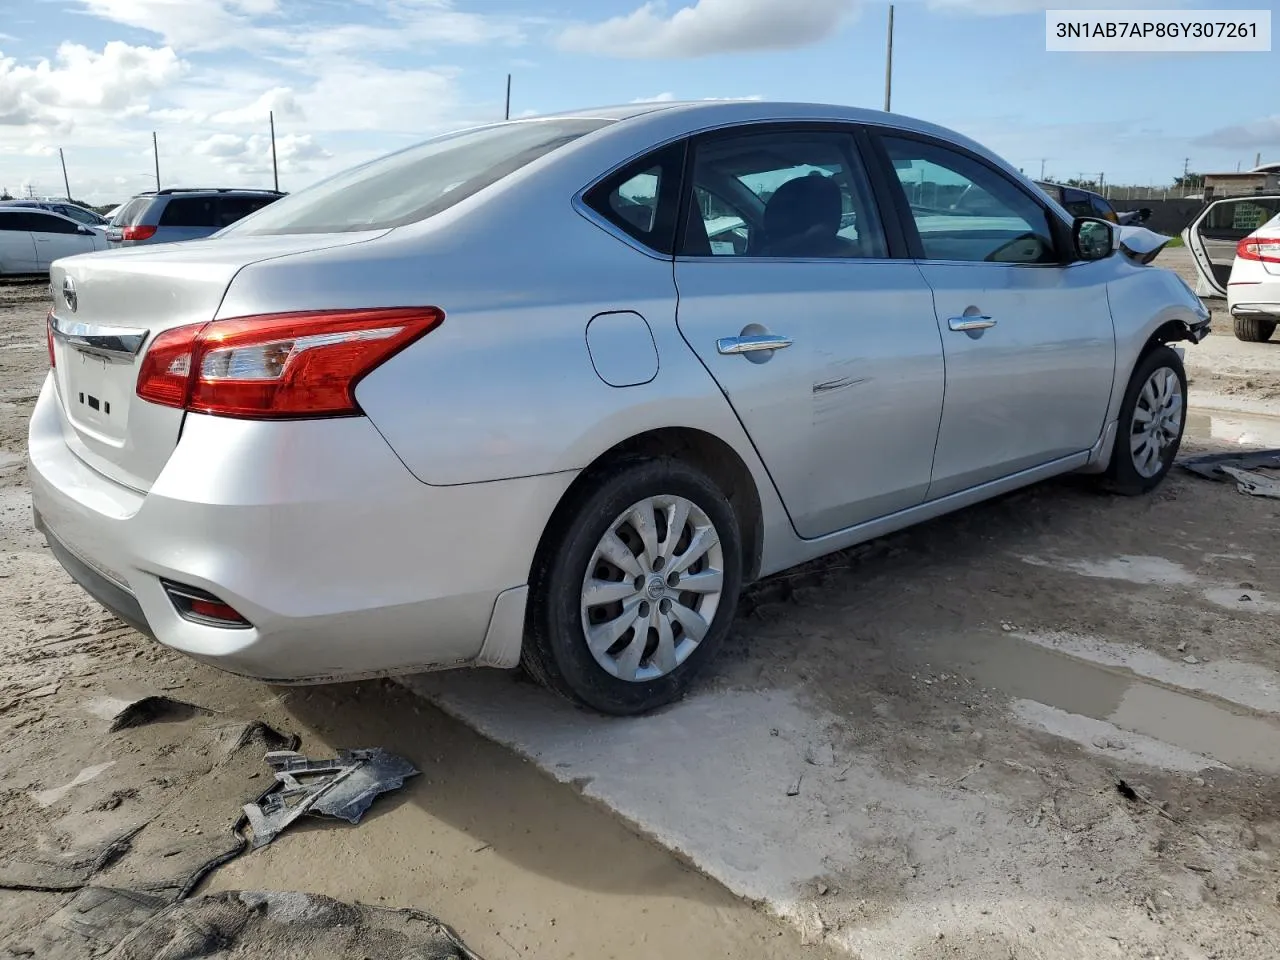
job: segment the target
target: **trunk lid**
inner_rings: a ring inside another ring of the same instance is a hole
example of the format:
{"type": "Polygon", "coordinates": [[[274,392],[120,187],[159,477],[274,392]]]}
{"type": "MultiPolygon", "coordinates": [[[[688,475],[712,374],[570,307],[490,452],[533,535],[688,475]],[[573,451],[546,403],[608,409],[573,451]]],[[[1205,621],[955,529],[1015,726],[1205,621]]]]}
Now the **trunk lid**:
{"type": "Polygon", "coordinates": [[[369,233],[233,238],[139,247],[54,261],[50,276],[54,302],[52,321],[56,387],[62,412],[63,435],[72,451],[93,469],[117,482],[143,492],[148,491],[178,442],[184,411],[143,401],[135,392],[139,364],[151,341],[166,329],[213,320],[231,282],[244,266],[263,261],[372,239],[369,233]]]}

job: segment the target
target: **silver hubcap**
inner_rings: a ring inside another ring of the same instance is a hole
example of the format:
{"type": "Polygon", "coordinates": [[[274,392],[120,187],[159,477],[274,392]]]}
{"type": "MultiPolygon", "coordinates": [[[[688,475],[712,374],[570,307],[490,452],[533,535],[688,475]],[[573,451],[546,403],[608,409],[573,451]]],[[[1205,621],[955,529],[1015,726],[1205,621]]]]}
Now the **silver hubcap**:
{"type": "Polygon", "coordinates": [[[1181,437],[1184,409],[1181,383],[1174,370],[1162,366],[1152,374],[1142,388],[1135,407],[1130,434],[1132,461],[1137,472],[1146,479],[1156,476],[1163,467],[1165,452],[1181,437]]]}
{"type": "Polygon", "coordinates": [[[581,599],[581,613],[586,642],[596,661],[612,676],[631,682],[648,682],[670,673],[687,660],[705,636],[720,604],[723,586],[723,550],[718,533],[705,512],[689,500],[675,496],[655,496],[636,503],[612,523],[596,547],[584,577],[581,599]]]}

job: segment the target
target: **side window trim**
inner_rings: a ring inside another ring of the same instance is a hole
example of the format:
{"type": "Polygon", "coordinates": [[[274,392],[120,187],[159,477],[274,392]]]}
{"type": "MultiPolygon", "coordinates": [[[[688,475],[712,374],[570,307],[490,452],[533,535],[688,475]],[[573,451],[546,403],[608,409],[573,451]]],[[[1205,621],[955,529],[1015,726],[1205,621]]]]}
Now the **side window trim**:
{"type": "Polygon", "coordinates": [[[871,152],[873,148],[864,124],[847,121],[819,120],[812,121],[782,120],[767,120],[736,123],[693,134],[687,140],[675,246],[676,260],[724,262],[729,259],[740,262],[822,262],[873,263],[891,259],[907,259],[911,257],[901,225],[890,207],[886,206],[886,191],[879,179],[881,172],[871,152]],[[870,189],[870,201],[875,208],[887,248],[887,256],[882,258],[833,258],[809,261],[804,258],[712,257],[682,254],[680,249],[693,205],[693,173],[697,147],[705,142],[747,135],[785,134],[789,132],[806,133],[833,133],[846,135],[852,158],[861,168],[870,189]]]}
{"type": "MultiPolygon", "coordinates": [[[[990,263],[992,267],[1057,268],[1072,262],[1071,252],[1070,229],[1052,208],[1045,204],[1044,197],[1038,196],[991,162],[961,145],[915,131],[886,126],[875,126],[870,134],[874,150],[873,158],[889,181],[896,217],[905,233],[911,257],[918,260],[928,260],[907,197],[895,172],[888,151],[883,142],[886,137],[917,142],[953,152],[983,167],[993,175],[998,176],[1020,192],[1045,214],[1059,258],[1057,263],[990,263]]],[[[983,261],[954,261],[982,265],[983,261]]]]}
{"type": "Polygon", "coordinates": [[[657,146],[618,165],[586,186],[575,195],[571,204],[580,215],[610,235],[652,258],[669,261],[673,259],[678,227],[684,222],[679,204],[684,195],[683,188],[688,155],[688,138],[679,138],[657,146]],[[661,242],[659,246],[651,245],[627,230],[592,203],[593,196],[599,191],[610,191],[654,166],[668,167],[675,176],[665,176],[660,180],[653,232],[661,242]]]}

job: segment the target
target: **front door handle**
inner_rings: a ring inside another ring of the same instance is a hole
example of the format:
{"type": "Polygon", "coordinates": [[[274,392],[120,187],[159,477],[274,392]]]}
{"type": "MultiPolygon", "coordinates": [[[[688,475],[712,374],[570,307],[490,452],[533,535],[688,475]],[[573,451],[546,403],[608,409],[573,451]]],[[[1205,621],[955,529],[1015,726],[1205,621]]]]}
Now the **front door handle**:
{"type": "Polygon", "coordinates": [[[948,320],[949,330],[956,332],[968,332],[985,330],[997,326],[997,321],[989,316],[981,315],[966,315],[959,317],[953,317],[948,320]]]}
{"type": "Polygon", "coordinates": [[[793,339],[784,336],[772,334],[752,334],[718,339],[716,345],[718,353],[725,355],[733,355],[746,354],[762,351],[770,351],[787,348],[794,343],[793,339]]]}

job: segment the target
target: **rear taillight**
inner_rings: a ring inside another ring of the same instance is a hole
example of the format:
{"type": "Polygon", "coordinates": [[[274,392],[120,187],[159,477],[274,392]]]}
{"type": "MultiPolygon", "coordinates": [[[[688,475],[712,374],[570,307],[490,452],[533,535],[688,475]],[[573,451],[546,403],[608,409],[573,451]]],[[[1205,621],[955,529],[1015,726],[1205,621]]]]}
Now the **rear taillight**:
{"type": "Polygon", "coordinates": [[[47,316],[46,331],[47,346],[50,364],[51,368],[56,368],[56,358],[53,321],[54,317],[53,311],[51,308],[47,316]]]}
{"type": "Polygon", "coordinates": [[[417,307],[311,312],[255,316],[175,328],[156,336],[141,363],[136,394],[149,402],[217,415],[247,418],[299,418],[359,415],[354,395],[355,386],[368,373],[442,322],[445,314],[435,307],[417,307]]]}
{"type": "Polygon", "coordinates": [[[1250,236],[1240,241],[1237,247],[1236,256],[1244,260],[1273,263],[1280,263],[1280,238],[1270,237],[1250,236]]]}
{"type": "Polygon", "coordinates": [[[122,241],[140,241],[149,239],[155,235],[157,228],[155,225],[140,225],[136,226],[127,226],[122,228],[121,237],[122,241]]]}

